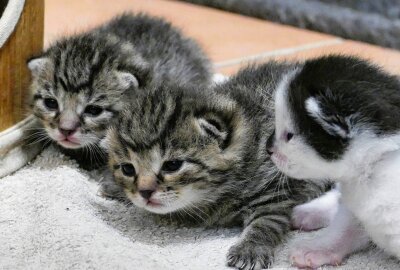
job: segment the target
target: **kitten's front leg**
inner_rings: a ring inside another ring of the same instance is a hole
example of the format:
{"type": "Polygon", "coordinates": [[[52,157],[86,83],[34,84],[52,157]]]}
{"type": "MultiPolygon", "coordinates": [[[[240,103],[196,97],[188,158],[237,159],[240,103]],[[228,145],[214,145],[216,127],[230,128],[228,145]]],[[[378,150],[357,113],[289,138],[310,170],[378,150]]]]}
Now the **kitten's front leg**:
{"type": "Polygon", "coordinates": [[[272,262],[275,248],[284,238],[290,227],[289,217],[284,214],[268,214],[255,211],[247,220],[247,227],[246,225],[239,242],[230,248],[227,258],[228,260],[228,266],[235,267],[242,270],[252,270],[268,268],[272,262]]]}
{"type": "Polygon", "coordinates": [[[323,234],[311,240],[301,243],[292,249],[290,256],[291,261],[296,267],[303,268],[317,268],[323,265],[339,265],[346,256],[366,246],[369,242],[369,238],[354,216],[347,209],[344,205],[340,205],[337,213],[332,222],[323,232],[323,234]]]}
{"type": "Polygon", "coordinates": [[[301,205],[294,207],[292,215],[292,228],[304,231],[310,231],[320,229],[328,226],[332,221],[338,210],[339,205],[340,193],[338,186],[317,198],[311,201],[301,205]]]}
{"type": "Polygon", "coordinates": [[[122,187],[117,184],[114,180],[114,178],[111,171],[107,168],[101,171],[102,175],[102,180],[101,178],[100,184],[99,195],[105,198],[118,200],[124,202],[129,202],[129,201],[126,196],[122,187]]]}

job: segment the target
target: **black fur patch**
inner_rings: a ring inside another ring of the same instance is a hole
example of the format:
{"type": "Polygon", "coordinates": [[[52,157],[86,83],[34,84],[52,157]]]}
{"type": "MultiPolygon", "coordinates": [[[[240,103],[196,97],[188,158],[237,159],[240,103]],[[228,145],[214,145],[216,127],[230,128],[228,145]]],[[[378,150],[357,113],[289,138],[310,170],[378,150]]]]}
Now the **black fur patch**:
{"type": "Polygon", "coordinates": [[[322,157],[329,160],[334,160],[341,157],[351,142],[352,137],[344,137],[329,131],[325,128],[313,117],[306,110],[306,100],[312,96],[317,101],[328,125],[340,127],[346,134],[355,131],[355,126],[359,125],[357,130],[365,128],[372,129],[377,135],[390,134],[400,130],[400,85],[397,77],[388,75],[377,67],[363,60],[354,57],[336,56],[327,56],[304,62],[304,66],[290,84],[288,95],[289,104],[297,130],[322,157]]]}

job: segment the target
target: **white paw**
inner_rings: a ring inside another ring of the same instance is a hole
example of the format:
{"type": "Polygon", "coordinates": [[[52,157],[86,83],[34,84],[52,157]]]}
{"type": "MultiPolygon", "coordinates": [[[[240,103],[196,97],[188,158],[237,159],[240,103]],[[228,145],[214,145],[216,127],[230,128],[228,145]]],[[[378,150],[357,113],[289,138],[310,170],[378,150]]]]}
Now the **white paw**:
{"type": "Polygon", "coordinates": [[[290,255],[290,260],[292,264],[296,267],[301,268],[308,268],[315,269],[321,266],[325,265],[329,265],[338,266],[342,263],[343,257],[342,255],[336,252],[326,249],[320,248],[322,249],[314,249],[306,247],[300,247],[293,250],[290,255]]]}

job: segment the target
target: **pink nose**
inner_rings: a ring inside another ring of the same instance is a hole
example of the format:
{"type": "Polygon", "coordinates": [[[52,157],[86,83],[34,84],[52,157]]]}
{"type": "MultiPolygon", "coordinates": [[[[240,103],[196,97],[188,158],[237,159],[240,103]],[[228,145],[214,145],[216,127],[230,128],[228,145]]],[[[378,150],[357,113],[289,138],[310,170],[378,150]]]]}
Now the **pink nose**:
{"type": "Polygon", "coordinates": [[[65,114],[61,116],[58,128],[59,128],[59,132],[66,137],[73,135],[78,129],[80,125],[79,118],[78,120],[76,116],[71,116],[67,114],[65,114]]]}
{"type": "Polygon", "coordinates": [[[66,137],[73,135],[77,130],[77,128],[71,129],[65,129],[59,128],[59,132],[65,136],[66,137]]]}

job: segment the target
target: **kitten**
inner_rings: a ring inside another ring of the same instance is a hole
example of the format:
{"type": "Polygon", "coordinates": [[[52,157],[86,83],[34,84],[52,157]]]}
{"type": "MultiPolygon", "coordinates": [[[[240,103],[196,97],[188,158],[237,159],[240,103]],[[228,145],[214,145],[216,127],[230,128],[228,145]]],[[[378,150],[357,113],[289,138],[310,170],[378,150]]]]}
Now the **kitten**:
{"type": "Polygon", "coordinates": [[[300,267],[318,267],[325,264],[338,265],[345,256],[366,246],[370,237],[379,246],[390,254],[400,258],[400,200],[398,194],[400,186],[400,84],[397,77],[389,75],[365,61],[353,57],[337,56],[329,56],[307,61],[301,66],[295,68],[285,75],[277,88],[275,105],[276,109],[276,124],[275,135],[270,138],[268,144],[272,160],[282,172],[294,178],[306,178],[321,182],[328,178],[340,183],[341,203],[336,215],[322,236],[307,243],[303,243],[293,251],[291,256],[294,264],[300,267]]]}
{"type": "Polygon", "coordinates": [[[272,261],[275,247],[283,241],[290,228],[290,216],[292,207],[318,195],[325,190],[325,184],[315,184],[304,181],[293,181],[282,176],[273,165],[266,151],[266,140],[270,131],[273,114],[269,106],[276,79],[287,69],[289,65],[272,62],[258,67],[249,67],[224,83],[218,85],[211,89],[188,89],[180,87],[165,87],[136,99],[120,116],[116,127],[110,129],[104,142],[109,152],[109,164],[113,172],[115,181],[124,188],[125,194],[136,206],[157,214],[186,214],[209,226],[243,226],[243,232],[240,241],[230,249],[227,257],[229,266],[241,269],[259,269],[268,267],[272,261]]]}
{"type": "Polygon", "coordinates": [[[185,85],[189,87],[205,86],[209,84],[211,76],[210,63],[198,45],[192,40],[182,35],[180,31],[164,20],[140,14],[136,15],[124,14],[93,30],[60,40],[46,50],[40,55],[28,61],[28,66],[32,73],[32,112],[43,124],[42,135],[61,146],[66,152],[84,160],[88,158],[83,150],[89,150],[89,157],[94,159],[99,158],[98,154],[99,150],[98,143],[104,136],[107,127],[111,125],[126,103],[130,103],[136,90],[144,91],[148,88],[171,83],[185,85]]]}

